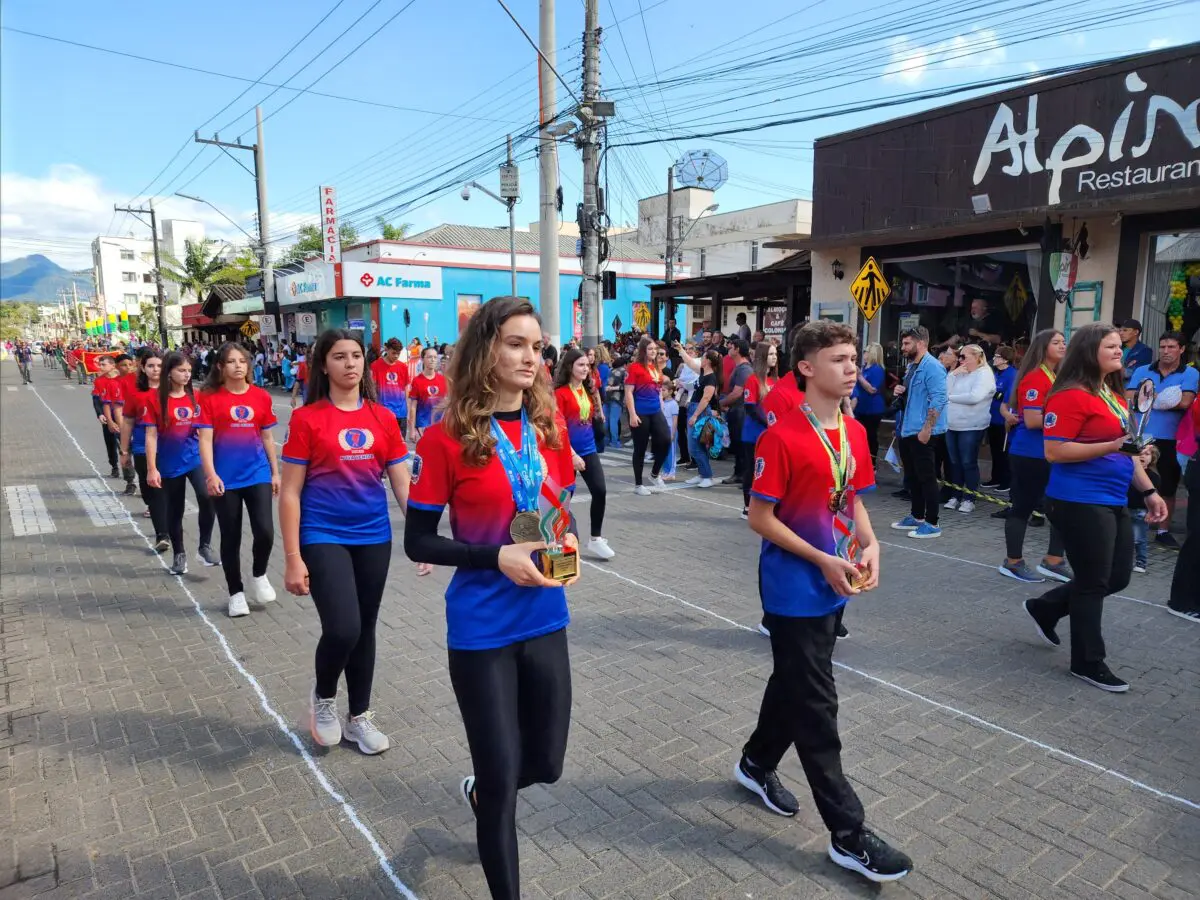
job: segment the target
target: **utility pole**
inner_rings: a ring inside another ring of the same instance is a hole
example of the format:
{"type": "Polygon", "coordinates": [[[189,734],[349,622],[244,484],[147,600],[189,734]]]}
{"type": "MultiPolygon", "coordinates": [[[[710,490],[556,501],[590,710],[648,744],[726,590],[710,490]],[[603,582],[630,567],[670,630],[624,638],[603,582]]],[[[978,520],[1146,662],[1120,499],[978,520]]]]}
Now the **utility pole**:
{"type": "MultiPolygon", "coordinates": [[[[518,198],[514,195],[505,199],[509,216],[509,238],[511,281],[511,296],[517,297],[517,263],[515,243],[515,206],[518,198]]],[[[512,149],[512,138],[510,133],[507,137],[507,166],[510,171],[514,165],[512,149]]]]}
{"type": "Polygon", "coordinates": [[[585,0],[585,18],[583,72],[583,109],[579,110],[582,126],[577,142],[582,152],[583,176],[583,207],[580,222],[583,254],[581,298],[583,325],[583,345],[589,347],[599,344],[602,332],[602,303],[600,286],[600,247],[602,216],[599,201],[599,179],[600,157],[599,146],[600,124],[591,106],[600,98],[600,36],[598,0],[585,0]]]}
{"type": "Polygon", "coordinates": [[[665,262],[666,266],[666,282],[671,283],[675,280],[674,269],[675,255],[676,251],[673,240],[674,220],[674,165],[668,167],[667,178],[666,209],[666,220],[665,224],[666,244],[665,262]]]}
{"type": "MultiPolygon", "coordinates": [[[[164,290],[161,269],[160,251],[156,215],[152,198],[147,209],[114,206],[115,211],[139,215],[149,214],[155,267],[155,274],[157,294],[157,314],[158,318],[160,343],[164,350],[167,346],[167,329],[165,319],[165,307],[164,290]]],[[[107,334],[107,302],[104,311],[105,330],[107,334]]]]}
{"type": "Polygon", "coordinates": [[[544,329],[553,344],[560,345],[560,312],[558,194],[558,164],[556,138],[550,131],[556,112],[556,47],[555,0],[539,0],[539,45],[538,76],[540,107],[539,112],[540,131],[539,144],[539,225],[540,275],[539,282],[540,310],[544,329]]]}
{"type": "Polygon", "coordinates": [[[275,297],[275,287],[269,255],[269,214],[267,196],[262,107],[256,105],[256,144],[244,145],[239,138],[236,143],[222,142],[215,133],[213,139],[201,139],[197,131],[194,138],[197,143],[214,145],[223,149],[245,150],[253,152],[254,168],[253,174],[256,184],[258,219],[258,251],[263,288],[264,311],[273,317],[277,335],[282,330],[278,304],[275,297]]]}

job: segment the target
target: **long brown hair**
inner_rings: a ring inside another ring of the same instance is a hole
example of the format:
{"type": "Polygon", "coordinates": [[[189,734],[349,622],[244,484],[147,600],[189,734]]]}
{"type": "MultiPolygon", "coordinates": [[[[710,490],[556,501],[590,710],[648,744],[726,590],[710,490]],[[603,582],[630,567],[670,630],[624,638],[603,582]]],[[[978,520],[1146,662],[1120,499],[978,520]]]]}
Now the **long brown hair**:
{"type": "MultiPolygon", "coordinates": [[[[168,426],[167,413],[168,413],[169,395],[172,389],[170,376],[172,371],[182,365],[192,366],[191,359],[180,351],[172,351],[166,355],[163,362],[158,390],[160,410],[160,420],[163,430],[168,426]]],[[[189,379],[184,389],[193,410],[197,407],[193,386],[189,379]]]]}
{"type": "Polygon", "coordinates": [[[344,340],[355,342],[363,354],[363,372],[359,387],[360,397],[365,401],[377,401],[377,393],[369,367],[366,363],[366,351],[362,341],[354,331],[340,329],[328,329],[319,335],[306,357],[308,368],[308,377],[305,386],[305,406],[330,397],[330,382],[325,366],[326,359],[337,342],[344,340]]]}
{"type": "Polygon", "coordinates": [[[778,350],[777,354],[777,363],[773,366],[768,366],[769,353],[773,345],[764,340],[757,345],[754,353],[753,370],[759,384],[760,396],[765,396],[771,388],[767,378],[778,379],[778,350]]]}
{"type": "Polygon", "coordinates": [[[639,340],[633,358],[633,362],[641,364],[648,368],[656,366],[656,360],[650,359],[650,347],[656,347],[656,342],[648,335],[644,334],[639,340]]]}
{"type": "Polygon", "coordinates": [[[1016,378],[1013,383],[1008,402],[1009,407],[1015,412],[1017,394],[1020,384],[1025,377],[1044,363],[1049,344],[1058,336],[1063,333],[1059,330],[1051,328],[1038,332],[1033,338],[1024,356],[1016,378]]]}
{"type": "Polygon", "coordinates": [[[1078,387],[1098,396],[1105,385],[1118,397],[1124,396],[1124,387],[1121,369],[1104,376],[1101,372],[1098,357],[1100,345],[1107,336],[1118,331],[1114,325],[1104,322],[1093,322],[1080,327],[1072,336],[1065,356],[1058,369],[1056,379],[1047,396],[1047,400],[1060,391],[1078,387]]]}
{"type": "Polygon", "coordinates": [[[715,378],[716,382],[716,393],[714,400],[719,399],[723,391],[723,356],[717,350],[710,350],[702,356],[710,363],[711,373],[715,378]]]}
{"type": "Polygon", "coordinates": [[[214,393],[224,386],[223,367],[228,361],[230,355],[235,352],[240,353],[244,356],[247,362],[247,375],[246,380],[249,385],[253,386],[253,358],[249,351],[241,344],[230,341],[222,344],[216,353],[214,360],[201,387],[205,393],[214,393]]]}
{"type": "MultiPolygon", "coordinates": [[[[480,467],[490,461],[496,442],[491,429],[491,420],[496,408],[497,394],[495,380],[496,346],[503,323],[516,316],[532,316],[541,329],[541,319],[528,300],[511,296],[498,296],[481,305],[469,320],[458,342],[447,373],[448,395],[442,425],[447,434],[461,443],[463,462],[480,467]]],[[[556,407],[545,376],[539,372],[531,387],[523,391],[522,404],[527,416],[547,446],[556,449],[561,448],[561,437],[555,421],[556,407]]]]}

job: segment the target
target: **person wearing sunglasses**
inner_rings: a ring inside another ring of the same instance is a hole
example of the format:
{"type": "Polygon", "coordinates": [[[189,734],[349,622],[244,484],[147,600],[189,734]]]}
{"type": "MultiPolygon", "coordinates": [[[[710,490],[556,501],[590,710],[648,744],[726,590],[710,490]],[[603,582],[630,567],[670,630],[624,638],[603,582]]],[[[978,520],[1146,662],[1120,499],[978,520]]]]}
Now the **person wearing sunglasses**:
{"type": "Polygon", "coordinates": [[[975,508],[974,495],[978,490],[980,480],[978,458],[979,450],[990,419],[990,407],[995,388],[995,379],[991,369],[986,365],[984,351],[979,345],[971,344],[962,348],[957,357],[957,366],[950,372],[947,381],[948,415],[947,447],[949,459],[952,496],[944,504],[945,508],[965,513],[973,512],[975,508]]]}

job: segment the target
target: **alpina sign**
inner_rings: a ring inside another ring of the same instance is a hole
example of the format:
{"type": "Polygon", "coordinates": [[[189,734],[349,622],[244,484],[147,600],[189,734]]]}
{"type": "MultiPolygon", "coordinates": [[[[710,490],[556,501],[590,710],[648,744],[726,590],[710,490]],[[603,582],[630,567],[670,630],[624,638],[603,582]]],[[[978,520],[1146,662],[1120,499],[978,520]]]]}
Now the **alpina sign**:
{"type": "Polygon", "coordinates": [[[1014,109],[1002,101],[998,106],[974,167],[973,184],[980,185],[998,159],[1009,158],[999,170],[1012,177],[1049,172],[1047,205],[1061,204],[1064,178],[1074,179],[1075,192],[1081,197],[1090,192],[1115,190],[1120,188],[1157,185],[1190,180],[1200,187],[1200,159],[1195,152],[1200,147],[1199,96],[1185,106],[1168,95],[1146,94],[1149,85],[1133,71],[1124,77],[1124,91],[1130,98],[1106,133],[1088,124],[1075,124],[1064,130],[1043,160],[1039,159],[1037,144],[1041,132],[1038,119],[1038,93],[1027,97],[1023,130],[1017,124],[1014,109]],[[1150,150],[1159,133],[1160,116],[1164,127],[1176,127],[1192,152],[1180,154],[1177,158],[1146,166],[1138,163],[1150,150]]]}

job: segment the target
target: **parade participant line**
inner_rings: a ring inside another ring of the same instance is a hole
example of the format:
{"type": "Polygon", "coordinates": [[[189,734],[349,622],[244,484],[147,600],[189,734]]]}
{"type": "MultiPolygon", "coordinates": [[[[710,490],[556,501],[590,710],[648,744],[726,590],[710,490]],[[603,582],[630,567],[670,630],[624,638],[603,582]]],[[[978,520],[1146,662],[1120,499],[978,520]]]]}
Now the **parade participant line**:
{"type": "MultiPolygon", "coordinates": [[[[294,746],[322,789],[340,806],[342,811],[370,846],[380,866],[398,893],[408,900],[419,900],[399,877],[388,860],[383,848],[368,827],[363,823],[354,807],[333,786],[296,734],[271,704],[264,689],[254,675],[249,672],[236,657],[227,639],[208,616],[181,576],[174,576],[177,583],[192,604],[195,612],[216,638],[230,664],[248,683],[259,698],[261,707],[294,746]]],[[[35,388],[33,392],[64,431],[81,456],[102,481],[102,474],[64,423],[35,388]]],[[[129,525],[142,540],[164,569],[168,569],[165,560],[154,551],[153,543],[141,529],[131,513],[122,504],[129,525]]],[[[116,494],[109,486],[109,491],[115,498],[116,494]]]]}
{"type": "MultiPolygon", "coordinates": [[[[1050,755],[1055,756],[1077,763],[1102,774],[1111,776],[1161,799],[1175,802],[1191,809],[1200,811],[1200,803],[1156,788],[1121,772],[1020,733],[958,708],[942,702],[856,668],[834,660],[834,666],[898,693],[923,702],[941,710],[1039,749],[1050,755]]],[[[718,613],[669,593],[664,592],[620,574],[608,567],[581,559],[582,564],[625,582],[639,589],[674,601],[745,632],[759,634],[757,628],[741,624],[718,613]]]]}

